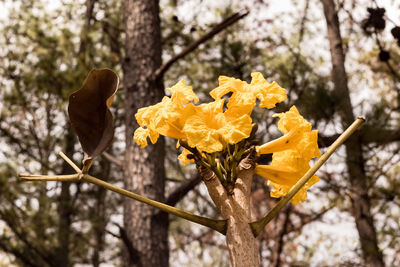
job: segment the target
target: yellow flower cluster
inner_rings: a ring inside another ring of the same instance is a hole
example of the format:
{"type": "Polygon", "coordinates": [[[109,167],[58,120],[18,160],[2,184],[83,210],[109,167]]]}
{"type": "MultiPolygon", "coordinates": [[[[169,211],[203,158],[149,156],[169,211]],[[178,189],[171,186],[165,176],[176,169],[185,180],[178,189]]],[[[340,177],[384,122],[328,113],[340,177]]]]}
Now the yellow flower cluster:
{"type": "Polygon", "coordinates": [[[189,146],[197,149],[201,152],[211,153],[223,150],[227,144],[235,144],[250,136],[252,128],[252,120],[250,115],[256,103],[256,98],[260,99],[260,106],[270,108],[286,99],[286,91],[275,83],[269,84],[260,73],[252,73],[252,80],[250,84],[237,79],[221,76],[219,80],[219,86],[210,93],[215,101],[197,106],[198,99],[191,87],[186,85],[182,80],[172,87],[167,89],[171,92],[171,97],[164,97],[161,102],[155,105],[139,109],[135,116],[140,126],[135,132],[134,139],[143,149],[147,144],[147,136],[153,144],[157,141],[159,134],[177,139],[186,139],[189,146]],[[226,111],[223,110],[224,102],[224,95],[232,92],[226,111]]]}
{"type": "MultiPolygon", "coordinates": [[[[241,80],[220,75],[219,86],[210,92],[213,102],[197,105],[198,99],[191,88],[182,80],[172,87],[167,89],[171,92],[171,97],[165,96],[159,104],[139,109],[135,116],[140,126],[134,133],[134,141],[143,148],[147,145],[147,136],[152,143],[156,142],[160,134],[177,139],[185,139],[189,146],[196,149],[201,153],[212,153],[222,151],[229,144],[236,144],[250,135],[252,128],[251,112],[259,99],[259,106],[270,109],[286,99],[286,91],[276,83],[268,83],[260,73],[251,73],[252,79],[250,84],[241,80]],[[225,111],[224,109],[225,96],[231,92],[225,111]]],[[[255,171],[259,175],[267,179],[272,188],[271,196],[276,197],[284,196],[289,190],[305,173],[309,168],[310,159],[321,156],[317,144],[317,131],[311,131],[311,125],[299,113],[294,105],[288,112],[273,115],[280,118],[278,129],[285,134],[277,139],[258,147],[257,151],[259,155],[273,153],[271,165],[257,165],[255,171]]],[[[293,204],[306,199],[307,189],[319,179],[314,175],[309,181],[292,199],[293,204]]],[[[186,156],[191,153],[185,148],[179,158],[183,164],[193,161],[186,156]]]]}

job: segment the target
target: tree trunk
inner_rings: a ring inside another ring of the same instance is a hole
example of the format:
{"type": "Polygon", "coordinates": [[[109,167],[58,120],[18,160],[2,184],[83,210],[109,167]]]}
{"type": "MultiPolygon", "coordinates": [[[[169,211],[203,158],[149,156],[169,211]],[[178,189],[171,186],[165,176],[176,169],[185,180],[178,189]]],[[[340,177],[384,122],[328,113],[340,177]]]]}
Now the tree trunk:
{"type": "Polygon", "coordinates": [[[238,176],[232,194],[228,194],[214,173],[209,169],[202,167],[198,167],[201,176],[207,187],[209,193],[213,201],[220,212],[223,218],[228,220],[227,226],[226,239],[231,261],[233,267],[260,267],[260,257],[258,248],[259,244],[253,234],[249,223],[251,222],[250,203],[250,197],[252,180],[254,172],[253,171],[255,164],[254,160],[250,160],[247,158],[240,163],[238,176]]]}
{"type": "MultiPolygon", "coordinates": [[[[351,187],[352,214],[354,217],[359,236],[365,264],[367,266],[375,267],[384,266],[382,254],[378,247],[377,237],[371,213],[371,208],[370,199],[368,194],[367,177],[365,171],[365,162],[362,151],[362,140],[359,134],[355,133],[346,143],[346,161],[351,187]]],[[[322,0],[328,31],[328,38],[330,43],[330,47],[332,64],[332,79],[335,86],[334,92],[336,96],[340,101],[338,104],[340,117],[342,122],[343,128],[347,128],[354,120],[354,116],[348,87],[347,76],[344,63],[345,59],[343,48],[339,22],[335,5],[333,0],[322,0]]]]}
{"type": "MultiPolygon", "coordinates": [[[[59,216],[58,229],[58,245],[55,251],[54,250],[53,264],[57,266],[64,267],[70,266],[70,235],[71,219],[72,207],[70,190],[71,182],[61,182],[61,193],[59,199],[58,212],[59,216]]],[[[65,138],[65,146],[64,150],[68,155],[72,155],[74,151],[75,138],[73,130],[70,124],[67,127],[67,134],[65,138]]],[[[62,170],[61,174],[69,174],[75,172],[70,165],[63,160],[62,170]]]]}
{"type": "MultiPolygon", "coordinates": [[[[124,173],[124,185],[126,189],[158,201],[164,201],[164,186],[165,180],[164,157],[164,139],[160,138],[157,143],[142,149],[133,143],[133,133],[138,126],[134,117],[138,108],[154,104],[160,101],[164,94],[164,89],[161,80],[154,80],[154,72],[161,66],[161,38],[158,0],[126,0],[124,10],[125,14],[125,56],[123,64],[123,80],[125,105],[126,147],[124,173]]],[[[145,267],[158,266],[168,266],[169,253],[168,248],[168,217],[166,213],[160,212],[152,207],[127,198],[124,201],[124,226],[127,237],[130,243],[126,248],[125,266],[140,266],[145,267]]]]}
{"type": "MultiPolygon", "coordinates": [[[[101,186],[96,189],[96,203],[94,209],[92,217],[92,229],[94,236],[93,255],[92,253],[91,259],[93,267],[99,267],[101,263],[101,254],[105,246],[105,230],[107,222],[106,206],[106,202],[107,190],[101,186]]],[[[111,168],[110,167],[110,162],[103,158],[100,160],[101,172],[98,176],[103,175],[103,177],[109,177],[111,168]]]]}

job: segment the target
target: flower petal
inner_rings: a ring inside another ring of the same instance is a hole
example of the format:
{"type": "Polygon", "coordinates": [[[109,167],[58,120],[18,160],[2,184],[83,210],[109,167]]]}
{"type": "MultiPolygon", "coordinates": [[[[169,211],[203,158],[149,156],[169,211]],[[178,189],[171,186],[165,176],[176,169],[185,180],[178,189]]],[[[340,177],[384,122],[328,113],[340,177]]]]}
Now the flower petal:
{"type": "Polygon", "coordinates": [[[136,129],[134,133],[134,141],[143,148],[147,146],[147,138],[149,135],[149,130],[141,127],[140,127],[136,129]]]}
{"type": "MultiPolygon", "coordinates": [[[[310,168],[307,160],[302,157],[296,150],[286,150],[286,151],[274,153],[272,162],[270,166],[261,165],[257,165],[255,169],[255,173],[267,179],[269,185],[273,186],[271,193],[271,197],[280,197],[286,195],[293,186],[310,168]]],[[[313,176],[300,190],[291,201],[292,203],[296,204],[300,201],[305,201],[307,194],[307,189],[319,180],[317,176],[313,176]]]]}
{"type": "Polygon", "coordinates": [[[267,82],[261,73],[256,72],[251,74],[252,78],[251,85],[255,88],[253,89],[256,93],[256,97],[260,100],[260,107],[264,107],[268,109],[275,107],[277,103],[283,102],[287,97],[285,89],[281,87],[275,82],[271,84],[267,82]]]}
{"type": "Polygon", "coordinates": [[[192,155],[190,151],[184,148],[180,155],[179,154],[178,158],[183,166],[184,166],[191,162],[194,162],[194,159],[190,159],[189,160],[188,155],[192,155]]]}
{"type": "Polygon", "coordinates": [[[171,101],[177,105],[184,105],[190,102],[190,101],[194,101],[194,103],[196,103],[200,100],[198,98],[193,91],[191,86],[186,86],[184,81],[182,78],[179,82],[172,87],[171,88],[167,88],[171,93],[171,101]]]}
{"type": "Polygon", "coordinates": [[[215,100],[220,99],[225,95],[231,92],[234,93],[229,98],[227,106],[228,108],[227,113],[231,116],[236,113],[239,117],[244,114],[250,114],[256,104],[256,98],[260,99],[260,107],[273,108],[276,104],[285,100],[286,98],[286,90],[282,88],[275,82],[271,84],[265,80],[261,73],[257,72],[251,74],[252,78],[251,84],[241,80],[224,76],[220,76],[219,81],[219,86],[210,92],[210,94],[215,100]]]}
{"type": "Polygon", "coordinates": [[[251,118],[247,113],[239,118],[231,120],[227,119],[226,118],[226,123],[223,127],[218,130],[218,132],[227,143],[231,144],[235,144],[248,137],[249,137],[250,134],[252,130],[252,120],[251,118]]]}
{"type": "Polygon", "coordinates": [[[264,144],[257,148],[259,154],[266,154],[275,152],[279,152],[290,149],[297,150],[300,155],[307,160],[321,156],[318,146],[317,139],[318,141],[318,131],[315,130],[311,131],[311,124],[304,119],[299,113],[296,107],[292,106],[290,110],[284,113],[274,114],[275,117],[279,117],[280,119],[278,123],[278,129],[286,135],[265,144],[264,144]]]}

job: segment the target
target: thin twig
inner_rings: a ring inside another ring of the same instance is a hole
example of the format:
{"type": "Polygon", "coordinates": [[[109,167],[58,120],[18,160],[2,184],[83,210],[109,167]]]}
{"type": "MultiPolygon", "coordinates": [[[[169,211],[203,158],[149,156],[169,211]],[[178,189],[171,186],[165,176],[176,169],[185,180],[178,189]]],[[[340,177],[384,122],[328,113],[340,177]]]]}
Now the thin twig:
{"type": "Polygon", "coordinates": [[[65,175],[37,175],[25,174],[21,173],[20,175],[19,173],[19,178],[24,181],[79,181],[79,174],[65,175]]]}
{"type": "Polygon", "coordinates": [[[123,166],[123,160],[121,160],[117,158],[109,153],[105,151],[102,154],[103,157],[104,155],[104,158],[118,166],[121,167],[123,166]]]}
{"type": "Polygon", "coordinates": [[[200,45],[204,43],[213,37],[220,32],[249,14],[249,10],[245,9],[235,13],[224,20],[213,28],[207,33],[194,42],[189,45],[180,53],[176,55],[169,60],[158,69],[155,73],[155,79],[161,78],[168,69],[176,62],[194,50],[200,45]]]}
{"type": "Polygon", "coordinates": [[[202,181],[202,180],[199,174],[196,174],[194,177],[185,181],[171,193],[170,193],[168,197],[167,196],[166,204],[173,206],[174,206],[190,191],[202,181]]]}
{"type": "Polygon", "coordinates": [[[59,156],[63,158],[77,173],[80,173],[81,171],[81,169],[71,160],[61,151],[57,154],[59,154],[59,156]]]}

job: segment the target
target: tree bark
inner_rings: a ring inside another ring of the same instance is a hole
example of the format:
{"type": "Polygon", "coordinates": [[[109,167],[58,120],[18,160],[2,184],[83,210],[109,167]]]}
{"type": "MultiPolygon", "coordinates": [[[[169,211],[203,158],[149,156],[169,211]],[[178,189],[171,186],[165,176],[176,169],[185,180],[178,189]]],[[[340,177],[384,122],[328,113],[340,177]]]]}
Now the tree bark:
{"type": "MultiPolygon", "coordinates": [[[[107,222],[106,206],[106,202],[107,190],[101,186],[96,189],[96,202],[92,216],[92,229],[94,237],[93,253],[91,257],[91,260],[93,267],[99,267],[101,264],[101,254],[105,246],[105,230],[107,222]]],[[[100,159],[101,173],[99,176],[102,175],[109,178],[111,169],[110,167],[111,163],[104,158],[100,159]]]]}
{"type": "MultiPolygon", "coordinates": [[[[161,79],[154,79],[154,72],[161,66],[161,40],[159,10],[159,3],[155,0],[126,0],[124,9],[125,29],[125,57],[123,61],[123,78],[125,98],[125,111],[126,145],[124,173],[124,185],[126,189],[158,201],[164,202],[164,186],[165,180],[164,157],[164,140],[162,136],[155,145],[150,145],[143,149],[133,143],[133,132],[138,126],[134,117],[138,108],[154,104],[160,101],[164,94],[164,90],[161,79]]],[[[168,248],[168,217],[166,213],[160,212],[152,207],[127,198],[124,201],[124,228],[131,245],[131,253],[125,253],[125,265],[146,267],[157,266],[168,266],[169,253],[168,248]]]]}
{"type": "MultiPolygon", "coordinates": [[[[70,260],[70,246],[71,240],[70,236],[72,219],[71,217],[72,213],[72,203],[70,191],[71,182],[61,182],[61,193],[59,197],[58,214],[59,218],[58,227],[58,235],[57,237],[58,245],[55,250],[53,255],[54,265],[62,267],[66,267],[71,265],[70,260]]],[[[67,133],[65,137],[65,146],[64,150],[68,155],[72,155],[74,151],[75,138],[73,130],[70,124],[68,124],[67,129],[67,133]]],[[[69,174],[75,172],[70,165],[64,161],[62,165],[62,174],[69,174]]]]}
{"type": "Polygon", "coordinates": [[[200,174],[207,187],[210,196],[224,219],[228,220],[227,226],[226,239],[231,261],[233,267],[260,267],[260,257],[258,248],[259,244],[253,234],[249,223],[251,222],[250,201],[251,185],[254,172],[255,161],[245,157],[239,165],[238,177],[232,194],[228,194],[214,173],[209,169],[198,166],[200,174]]]}
{"type": "MultiPolygon", "coordinates": [[[[368,193],[367,178],[365,171],[365,162],[362,151],[362,137],[357,132],[345,143],[346,151],[346,162],[351,188],[352,215],[354,216],[366,267],[367,266],[375,267],[384,266],[382,254],[378,246],[376,231],[374,226],[370,200],[368,193]]],[[[345,57],[342,45],[342,41],[339,22],[335,5],[333,0],[321,0],[323,5],[325,17],[327,24],[332,64],[332,78],[334,85],[334,92],[340,101],[338,104],[340,116],[343,128],[347,128],[354,120],[353,108],[351,102],[348,86],[347,76],[345,68],[345,57]]]]}

